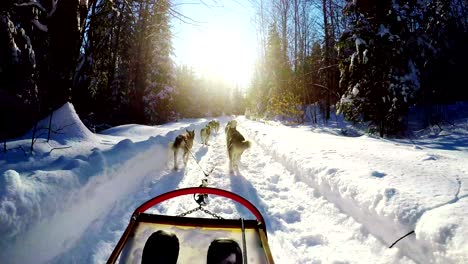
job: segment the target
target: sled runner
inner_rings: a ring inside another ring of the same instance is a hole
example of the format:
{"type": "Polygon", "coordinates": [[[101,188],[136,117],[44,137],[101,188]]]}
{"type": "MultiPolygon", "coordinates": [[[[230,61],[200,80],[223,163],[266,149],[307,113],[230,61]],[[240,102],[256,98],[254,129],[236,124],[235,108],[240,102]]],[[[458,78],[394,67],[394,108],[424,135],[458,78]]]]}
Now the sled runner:
{"type": "Polygon", "coordinates": [[[274,263],[268,243],[264,218],[256,207],[247,200],[240,196],[231,192],[215,188],[201,187],[194,187],[171,191],[155,197],[139,206],[134,212],[128,225],[109,258],[107,263],[151,263],[204,263],[210,264],[227,263],[249,263],[253,264],[262,263],[274,263]],[[256,218],[248,220],[242,219],[223,219],[215,214],[203,208],[203,203],[208,194],[218,195],[235,201],[247,208],[256,218]],[[177,216],[158,215],[145,213],[149,208],[165,201],[183,195],[193,195],[200,207],[177,216]],[[199,210],[218,218],[202,218],[186,217],[186,215],[199,210]]]}

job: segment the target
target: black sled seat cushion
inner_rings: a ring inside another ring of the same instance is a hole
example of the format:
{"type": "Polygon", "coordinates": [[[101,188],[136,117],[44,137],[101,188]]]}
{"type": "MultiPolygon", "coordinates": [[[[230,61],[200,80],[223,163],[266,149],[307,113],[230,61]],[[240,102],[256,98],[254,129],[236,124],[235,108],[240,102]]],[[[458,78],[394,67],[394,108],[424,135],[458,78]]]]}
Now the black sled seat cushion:
{"type": "Polygon", "coordinates": [[[142,264],[153,264],[157,263],[172,264],[176,264],[178,259],[179,251],[179,241],[177,237],[174,233],[169,233],[162,230],[158,230],[150,235],[145,244],[142,255],[142,264]]]}
{"type": "MultiPolygon", "coordinates": [[[[168,255],[172,255],[167,248],[172,248],[179,249],[177,264],[206,264],[210,246],[214,247],[233,248],[234,243],[223,240],[216,240],[220,238],[228,238],[234,242],[242,249],[242,242],[243,240],[240,220],[198,218],[166,216],[141,214],[138,223],[132,231],[122,250],[121,255],[116,263],[125,264],[131,264],[140,263],[146,254],[146,247],[150,247],[147,243],[152,240],[151,235],[160,230],[169,234],[174,234],[178,240],[179,246],[172,245],[163,247],[165,250],[157,249],[157,252],[163,251],[168,255]],[[216,241],[214,245],[211,244],[216,241]]],[[[262,242],[260,234],[261,230],[256,220],[244,220],[248,264],[265,264],[269,263],[266,256],[265,249],[268,245],[262,242]]],[[[243,251],[241,249],[241,257],[236,259],[242,260],[243,251]]]]}
{"type": "Polygon", "coordinates": [[[242,264],[242,252],[237,242],[231,239],[223,238],[219,238],[221,239],[216,239],[212,241],[208,249],[207,258],[207,264],[242,264]]]}

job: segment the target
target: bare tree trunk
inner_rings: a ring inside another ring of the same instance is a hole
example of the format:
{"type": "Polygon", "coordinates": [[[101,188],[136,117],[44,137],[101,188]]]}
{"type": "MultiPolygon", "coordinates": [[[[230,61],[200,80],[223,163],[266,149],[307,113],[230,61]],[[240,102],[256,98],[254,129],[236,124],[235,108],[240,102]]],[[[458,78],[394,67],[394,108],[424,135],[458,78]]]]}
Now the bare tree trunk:
{"type": "MultiPolygon", "coordinates": [[[[288,67],[288,42],[287,29],[288,15],[290,7],[290,0],[280,0],[279,10],[281,15],[281,30],[282,52],[282,56],[285,56],[282,59],[283,66],[283,70],[286,70],[288,67]]],[[[283,79],[282,81],[284,84],[286,80],[283,79]]],[[[283,84],[283,89],[287,86],[283,84]]]]}
{"type": "Polygon", "coordinates": [[[80,47],[80,1],[76,0],[69,0],[67,1],[58,1],[57,8],[49,20],[50,22],[48,25],[50,41],[50,70],[48,78],[50,78],[50,91],[46,98],[51,101],[46,102],[46,106],[50,107],[54,109],[64,104],[71,97],[72,80],[80,47]]]}
{"type": "MultiPolygon", "coordinates": [[[[325,56],[324,63],[325,61],[325,66],[328,67],[330,62],[329,58],[330,54],[330,35],[328,23],[327,1],[328,0],[323,0],[322,2],[323,4],[322,9],[323,7],[324,29],[324,36],[325,40],[324,40],[325,56]]],[[[325,69],[326,73],[326,81],[328,88],[326,92],[326,103],[325,107],[326,115],[325,120],[327,121],[330,117],[330,89],[331,85],[330,78],[330,74],[329,68],[325,69]]]]}
{"type": "Polygon", "coordinates": [[[109,39],[109,53],[110,57],[109,62],[107,66],[107,88],[106,86],[107,91],[111,91],[111,85],[113,81],[115,67],[115,63],[114,63],[117,57],[117,50],[114,45],[115,41],[114,42],[115,34],[115,30],[119,31],[118,27],[116,30],[115,20],[115,16],[112,16],[110,26],[111,24],[112,29],[110,30],[109,39]]]}
{"type": "Polygon", "coordinates": [[[298,55],[298,49],[299,21],[299,13],[298,15],[299,9],[299,5],[298,0],[294,0],[294,61],[293,66],[294,64],[294,70],[297,71],[298,65],[299,56],[298,55]]]}
{"type": "Polygon", "coordinates": [[[132,106],[134,113],[135,120],[137,123],[144,124],[145,122],[143,103],[144,89],[145,76],[144,75],[145,71],[144,67],[145,55],[144,57],[146,47],[144,46],[145,41],[143,41],[144,36],[144,32],[147,26],[147,14],[148,4],[145,0],[145,2],[140,3],[139,16],[140,17],[137,23],[140,30],[140,34],[137,34],[138,41],[137,50],[137,59],[135,62],[136,65],[135,70],[134,91],[132,101],[133,101],[132,106]]]}
{"type": "Polygon", "coordinates": [[[33,149],[36,137],[37,129],[37,123],[35,123],[33,127],[33,130],[31,140],[30,151],[32,154],[33,150],[33,149]]]}
{"type": "Polygon", "coordinates": [[[289,0],[280,0],[280,4],[279,9],[281,16],[281,31],[282,43],[282,47],[286,52],[287,48],[287,26],[289,7],[289,0]]]}
{"type": "Polygon", "coordinates": [[[334,0],[328,0],[328,10],[329,14],[328,15],[330,23],[330,30],[329,35],[330,39],[329,40],[334,42],[334,40],[336,36],[334,18],[334,13],[332,5],[332,1],[334,0]]]}
{"type": "Polygon", "coordinates": [[[51,125],[52,127],[52,120],[54,111],[53,110],[50,114],[49,123],[48,129],[48,133],[47,142],[49,142],[50,138],[50,136],[52,128],[51,125]]]}
{"type": "Polygon", "coordinates": [[[262,0],[260,0],[260,28],[259,32],[261,43],[261,49],[262,53],[260,57],[265,58],[266,54],[266,45],[267,47],[266,40],[266,33],[265,29],[268,28],[267,21],[266,23],[265,10],[264,1],[262,0]]]}

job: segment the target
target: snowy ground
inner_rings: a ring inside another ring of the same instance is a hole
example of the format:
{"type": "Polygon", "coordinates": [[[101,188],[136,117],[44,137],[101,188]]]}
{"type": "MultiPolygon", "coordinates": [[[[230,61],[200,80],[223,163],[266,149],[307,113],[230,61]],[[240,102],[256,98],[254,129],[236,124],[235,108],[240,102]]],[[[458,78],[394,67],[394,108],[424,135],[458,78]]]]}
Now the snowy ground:
{"type": "MultiPolygon", "coordinates": [[[[270,246],[276,263],[468,263],[468,131],[468,119],[447,132],[427,135],[417,140],[392,140],[378,139],[367,136],[344,137],[310,126],[287,127],[276,123],[268,124],[237,117],[239,131],[254,144],[242,157],[239,172],[228,174],[224,127],[230,117],[217,118],[221,121],[221,130],[212,138],[210,147],[202,147],[198,132],[210,119],[193,119],[154,127],[128,125],[110,129],[101,134],[93,134],[84,127],[75,113],[72,105],[66,105],[54,114],[54,126],[61,129],[59,134],[53,134],[50,143],[41,138],[36,142],[34,155],[28,156],[18,146],[28,147],[27,137],[8,143],[9,152],[0,155],[0,263],[104,263],[123,232],[134,209],[140,204],[156,195],[178,188],[198,186],[204,175],[192,157],[187,165],[178,171],[172,171],[172,158],[166,146],[179,134],[188,129],[196,129],[196,141],[193,152],[197,160],[206,171],[212,171],[208,178],[210,186],[232,191],[245,197],[258,207],[266,219],[270,246]],[[392,249],[388,248],[394,241],[412,230],[416,232],[402,240],[392,249]],[[51,150],[63,146],[71,148],[51,150]]],[[[224,198],[212,197],[208,209],[226,218],[251,217],[245,210],[224,198]]],[[[152,212],[174,215],[196,207],[190,196],[169,201],[151,209],[152,212]]]]}

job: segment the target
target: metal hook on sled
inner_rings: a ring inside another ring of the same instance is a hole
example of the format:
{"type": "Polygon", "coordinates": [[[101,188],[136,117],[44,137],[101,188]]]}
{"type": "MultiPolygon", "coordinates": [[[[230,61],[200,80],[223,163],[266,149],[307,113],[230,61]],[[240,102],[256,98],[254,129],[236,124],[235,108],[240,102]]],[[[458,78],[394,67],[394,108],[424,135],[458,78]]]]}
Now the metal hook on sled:
{"type": "MultiPolygon", "coordinates": [[[[215,213],[212,212],[203,208],[203,206],[207,205],[207,203],[206,199],[208,198],[208,194],[206,193],[201,193],[199,194],[195,192],[193,196],[195,201],[199,205],[198,207],[178,215],[179,216],[185,216],[197,211],[202,211],[214,217],[215,218],[222,219],[224,218],[220,216],[215,213]]],[[[202,187],[204,188],[208,187],[208,183],[207,179],[202,179],[202,184],[198,187],[202,187]]]]}
{"type": "MultiPolygon", "coordinates": [[[[206,194],[194,194],[194,199],[200,207],[205,205],[207,204],[206,199],[208,198],[208,194],[204,193],[206,194]]],[[[198,187],[208,187],[208,183],[207,179],[202,179],[202,184],[198,187]]]]}
{"type": "MultiPolygon", "coordinates": [[[[199,206],[198,207],[178,215],[179,216],[185,216],[197,211],[202,211],[214,217],[215,218],[222,219],[224,218],[214,213],[201,207],[207,205],[207,203],[206,199],[208,198],[208,194],[206,193],[199,193],[201,194],[194,193],[194,197],[195,203],[196,201],[199,206]]],[[[208,183],[207,179],[202,179],[202,184],[198,187],[202,187],[204,188],[208,187],[208,183]]]]}

